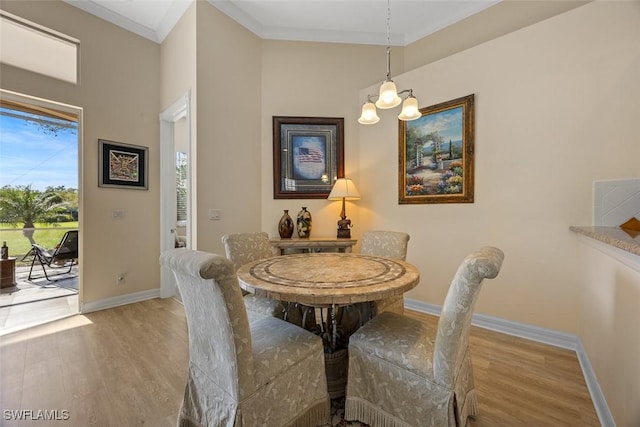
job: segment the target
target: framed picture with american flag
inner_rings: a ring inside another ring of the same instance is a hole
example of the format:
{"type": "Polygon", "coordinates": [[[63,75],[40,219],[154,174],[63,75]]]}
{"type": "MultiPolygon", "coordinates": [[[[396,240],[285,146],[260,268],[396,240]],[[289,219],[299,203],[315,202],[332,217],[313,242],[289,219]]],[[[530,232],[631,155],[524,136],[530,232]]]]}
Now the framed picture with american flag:
{"type": "Polygon", "coordinates": [[[274,199],[302,199],[327,198],[336,179],[344,177],[344,118],[296,117],[273,116],[273,157],[274,179],[274,199]]]}

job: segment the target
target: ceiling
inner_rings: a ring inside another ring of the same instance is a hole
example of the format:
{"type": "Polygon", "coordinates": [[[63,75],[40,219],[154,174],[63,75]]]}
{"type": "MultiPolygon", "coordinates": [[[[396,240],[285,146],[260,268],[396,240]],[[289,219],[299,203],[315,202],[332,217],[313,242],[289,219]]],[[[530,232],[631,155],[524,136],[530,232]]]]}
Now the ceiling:
{"type": "MultiPolygon", "coordinates": [[[[387,45],[387,0],[199,0],[208,2],[263,39],[331,42],[387,45]]],[[[502,0],[390,0],[390,44],[404,46],[444,28],[500,2],[502,0]]],[[[194,0],[63,0],[67,3],[160,44],[194,0]]]]}

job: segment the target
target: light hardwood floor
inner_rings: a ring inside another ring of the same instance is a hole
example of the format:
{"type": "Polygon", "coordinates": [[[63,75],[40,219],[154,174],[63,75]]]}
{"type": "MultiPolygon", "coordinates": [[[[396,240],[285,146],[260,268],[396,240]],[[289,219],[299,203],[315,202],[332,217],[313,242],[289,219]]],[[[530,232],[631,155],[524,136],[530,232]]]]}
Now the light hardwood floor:
{"type": "MultiPolygon", "coordinates": [[[[69,420],[54,423],[10,421],[0,414],[2,426],[47,425],[95,426],[170,426],[175,424],[184,388],[188,358],[188,338],[183,306],[173,299],[155,299],[143,302],[87,314],[74,316],[0,337],[0,406],[3,411],[20,409],[49,410],[68,411],[69,420]]],[[[573,352],[474,327],[470,341],[480,414],[472,423],[472,427],[521,426],[600,426],[576,356],[573,352]]],[[[437,317],[408,311],[408,315],[436,324],[437,317]]]]}

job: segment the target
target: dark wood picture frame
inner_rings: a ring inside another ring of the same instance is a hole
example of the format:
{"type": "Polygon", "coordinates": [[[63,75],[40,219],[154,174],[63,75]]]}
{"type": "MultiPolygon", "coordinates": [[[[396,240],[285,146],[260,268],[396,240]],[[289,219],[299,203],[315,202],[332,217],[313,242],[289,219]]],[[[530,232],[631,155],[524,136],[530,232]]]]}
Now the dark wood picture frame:
{"type": "Polygon", "coordinates": [[[146,147],[99,139],[99,187],[123,188],[144,190],[148,190],[148,147],[146,147]]]}
{"type": "Polygon", "coordinates": [[[420,109],[423,117],[412,121],[399,121],[399,171],[398,180],[399,204],[462,203],[474,203],[474,94],[420,109]]]}
{"type": "Polygon", "coordinates": [[[344,118],[301,117],[273,116],[273,177],[274,199],[318,199],[327,198],[336,179],[344,177],[344,118]]]}

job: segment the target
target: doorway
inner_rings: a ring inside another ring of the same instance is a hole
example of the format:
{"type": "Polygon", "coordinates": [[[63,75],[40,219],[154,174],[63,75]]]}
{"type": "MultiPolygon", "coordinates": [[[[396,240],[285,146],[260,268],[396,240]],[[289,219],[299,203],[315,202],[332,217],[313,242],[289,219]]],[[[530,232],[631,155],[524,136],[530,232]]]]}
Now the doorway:
{"type": "MultiPolygon", "coordinates": [[[[188,92],[160,115],[161,211],[161,252],[177,247],[196,248],[195,235],[192,216],[193,208],[193,177],[190,105],[190,93],[188,92]]],[[[180,298],[173,275],[168,269],[161,267],[161,287],[160,294],[162,298],[175,297],[180,298]]]]}
{"type": "Polygon", "coordinates": [[[3,208],[3,217],[0,221],[0,240],[7,241],[15,280],[2,288],[0,296],[0,330],[2,334],[79,313],[82,299],[81,260],[80,250],[68,269],[47,268],[49,275],[43,274],[44,267],[35,261],[31,275],[30,264],[34,257],[32,246],[37,244],[47,249],[54,249],[68,231],[79,230],[77,249],[81,248],[82,230],[82,194],[80,175],[82,159],[81,143],[82,112],[81,108],[0,89],[0,191],[0,202],[3,208]]]}

